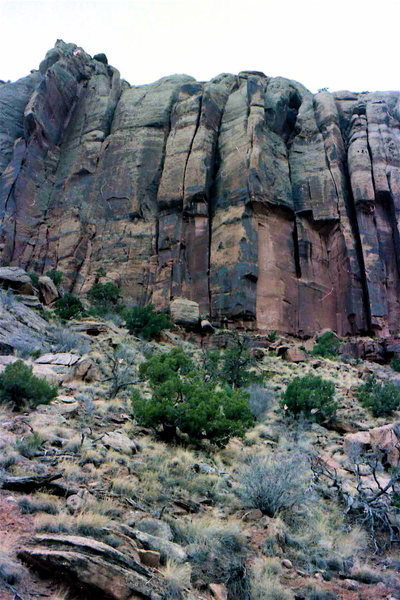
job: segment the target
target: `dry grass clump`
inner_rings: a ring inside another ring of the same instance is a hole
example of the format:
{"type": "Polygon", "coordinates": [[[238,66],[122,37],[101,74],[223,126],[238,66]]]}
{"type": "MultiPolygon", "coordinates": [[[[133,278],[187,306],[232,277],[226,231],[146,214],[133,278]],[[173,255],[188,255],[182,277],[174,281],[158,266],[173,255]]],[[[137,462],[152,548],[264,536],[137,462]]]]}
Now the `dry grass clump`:
{"type": "Polygon", "coordinates": [[[358,528],[353,532],[348,530],[343,513],[338,506],[332,504],[328,505],[319,500],[314,499],[307,513],[303,516],[286,523],[286,529],[281,546],[286,557],[290,559],[295,565],[310,573],[320,570],[331,572],[347,572],[356,556],[365,547],[366,537],[358,528]]]}
{"type": "Polygon", "coordinates": [[[6,445],[8,446],[2,448],[1,452],[0,461],[0,471],[9,471],[17,462],[21,455],[13,449],[11,445],[6,445]]]}
{"type": "Polygon", "coordinates": [[[241,523],[233,518],[227,521],[205,515],[197,518],[190,519],[168,520],[174,534],[174,538],[176,542],[185,546],[192,544],[213,550],[220,545],[230,549],[233,552],[241,552],[245,543],[245,537],[243,533],[241,523]]]}
{"type": "Polygon", "coordinates": [[[106,457],[105,453],[98,449],[94,448],[88,448],[81,452],[81,457],[79,461],[80,467],[90,463],[94,465],[94,466],[98,468],[106,462],[106,457]]]}
{"type": "Polygon", "coordinates": [[[263,583],[259,583],[253,584],[252,592],[253,596],[252,595],[253,600],[293,600],[294,598],[292,591],[287,588],[285,588],[277,581],[264,581],[263,583]]]}
{"type": "Polygon", "coordinates": [[[40,512],[55,515],[60,512],[60,501],[52,495],[44,493],[38,493],[33,496],[24,496],[18,499],[18,505],[20,509],[23,514],[34,514],[40,512]]]}
{"type": "Polygon", "coordinates": [[[197,501],[206,498],[213,503],[220,502],[226,504],[232,503],[234,498],[227,484],[226,479],[219,474],[216,468],[211,467],[208,472],[202,472],[198,465],[204,462],[208,471],[209,459],[203,457],[200,453],[196,454],[186,449],[176,448],[157,443],[151,444],[145,442],[139,459],[134,462],[134,467],[140,481],[138,492],[143,499],[151,504],[158,504],[169,500],[173,497],[179,497],[184,499],[197,501]]]}
{"type": "Polygon", "coordinates": [[[86,509],[74,515],[65,512],[61,512],[54,516],[43,514],[39,514],[35,519],[35,530],[41,532],[56,533],[77,534],[90,537],[103,538],[106,533],[103,529],[110,524],[110,519],[103,515],[86,509]]]}
{"type": "Polygon", "coordinates": [[[71,591],[66,588],[62,586],[60,586],[51,597],[51,600],[68,600],[71,596],[71,591]]]}
{"type": "Polygon", "coordinates": [[[0,589],[3,582],[9,585],[14,585],[19,582],[23,574],[24,568],[20,563],[15,560],[14,555],[16,548],[15,539],[6,534],[0,538],[0,589]]]}
{"type": "Polygon", "coordinates": [[[73,460],[67,459],[67,458],[58,462],[58,468],[63,472],[63,476],[66,481],[74,483],[78,483],[82,484],[87,482],[89,478],[89,474],[83,470],[83,468],[79,466],[79,464],[73,460]]]}
{"type": "Polygon", "coordinates": [[[138,486],[136,482],[130,481],[129,478],[119,477],[115,477],[117,478],[112,479],[111,488],[112,493],[116,494],[122,497],[131,497],[137,494],[138,490],[138,486]]]}
{"type": "Polygon", "coordinates": [[[173,561],[168,560],[165,566],[162,570],[166,584],[168,596],[171,600],[180,600],[183,596],[184,590],[190,587],[191,581],[191,567],[188,563],[182,564],[178,564],[173,561]]]}

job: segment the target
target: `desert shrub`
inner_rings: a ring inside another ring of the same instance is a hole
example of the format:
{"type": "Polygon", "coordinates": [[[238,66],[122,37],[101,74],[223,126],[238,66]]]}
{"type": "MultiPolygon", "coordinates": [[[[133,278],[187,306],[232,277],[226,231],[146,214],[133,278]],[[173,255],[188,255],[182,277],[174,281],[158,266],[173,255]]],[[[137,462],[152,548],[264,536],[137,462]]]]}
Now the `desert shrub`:
{"type": "Polygon", "coordinates": [[[35,431],[29,435],[20,439],[16,441],[16,446],[18,450],[21,455],[27,458],[33,458],[38,452],[45,440],[40,434],[35,431]]]}
{"type": "Polygon", "coordinates": [[[112,282],[108,282],[103,284],[96,282],[88,292],[87,296],[91,303],[97,308],[104,311],[110,310],[111,307],[115,307],[118,303],[121,296],[121,292],[117,285],[112,282]]]}
{"type": "Polygon", "coordinates": [[[1,288],[0,289],[0,304],[5,308],[9,309],[13,307],[15,305],[16,301],[14,294],[11,290],[5,290],[1,288]]]}
{"type": "Polygon", "coordinates": [[[182,564],[178,564],[173,561],[168,560],[163,570],[164,579],[166,584],[168,598],[172,600],[180,600],[184,594],[184,590],[190,587],[191,572],[191,568],[188,563],[182,564]]]}
{"type": "Polygon", "coordinates": [[[55,327],[51,332],[50,339],[52,346],[52,350],[55,352],[69,352],[73,350],[82,355],[90,351],[90,341],[84,336],[65,327],[55,327]]]}
{"type": "Polygon", "coordinates": [[[305,503],[311,483],[309,466],[303,455],[296,453],[281,454],[275,458],[261,453],[249,456],[248,463],[242,467],[239,476],[239,487],[237,492],[239,497],[247,507],[260,509],[266,515],[273,517],[282,511],[288,511],[305,503]]]}
{"type": "Polygon", "coordinates": [[[32,286],[35,288],[38,288],[39,284],[39,276],[37,273],[33,272],[29,273],[28,274],[32,282],[32,286]]]}
{"type": "Polygon", "coordinates": [[[395,357],[391,360],[390,364],[391,368],[397,372],[400,372],[400,357],[395,357]]]}
{"type": "MultiPolygon", "coordinates": [[[[4,586],[1,585],[3,583],[13,586],[19,582],[21,578],[23,571],[21,564],[16,561],[8,552],[4,552],[0,550],[0,588],[4,586]]],[[[16,596],[18,594],[13,594],[16,596]]]]}
{"type": "Polygon", "coordinates": [[[137,361],[137,354],[135,350],[126,345],[120,345],[114,349],[113,353],[106,353],[110,368],[109,375],[105,381],[110,381],[110,393],[113,398],[123,389],[137,382],[137,377],[134,373],[134,368],[137,361]]]}
{"type": "Polygon", "coordinates": [[[240,388],[258,380],[255,373],[250,370],[254,365],[257,360],[249,353],[249,339],[245,336],[240,336],[236,333],[232,338],[226,349],[222,352],[217,350],[206,353],[204,357],[204,367],[208,375],[212,381],[225,383],[233,388],[240,388]]]}
{"type": "Polygon", "coordinates": [[[56,286],[59,286],[61,282],[63,277],[63,273],[61,271],[52,269],[52,270],[47,271],[46,275],[51,279],[56,286]]]}
{"type": "Polygon", "coordinates": [[[66,293],[55,302],[55,310],[57,314],[61,319],[65,320],[69,320],[73,318],[78,318],[84,312],[84,308],[82,303],[79,298],[70,293],[66,293]]]}
{"type": "Polygon", "coordinates": [[[200,579],[207,583],[223,583],[227,586],[229,598],[239,598],[245,600],[250,599],[250,581],[245,560],[247,549],[245,538],[238,523],[229,521],[225,522],[207,517],[200,517],[199,519],[189,520],[171,520],[170,522],[175,534],[174,539],[179,543],[188,544],[188,552],[192,566],[193,579],[200,579]]]}
{"type": "Polygon", "coordinates": [[[50,383],[43,379],[33,375],[32,368],[22,361],[18,360],[6,366],[5,370],[0,375],[0,401],[11,404],[15,410],[20,410],[26,403],[33,407],[42,404],[47,404],[57,396],[57,386],[50,383]]]}
{"type": "Polygon", "coordinates": [[[178,429],[187,436],[189,442],[196,444],[205,438],[218,446],[223,447],[232,436],[243,436],[246,430],[254,421],[248,405],[246,393],[228,388],[217,389],[213,383],[204,381],[205,374],[200,369],[195,369],[192,362],[181,349],[175,349],[168,353],[153,357],[140,367],[140,375],[148,378],[153,391],[152,398],[143,398],[138,390],[133,391],[132,406],[137,421],[145,427],[162,428],[164,436],[175,440],[178,429]]]}
{"type": "Polygon", "coordinates": [[[337,408],[337,403],[334,398],[335,389],[333,383],[319,376],[309,375],[301,377],[296,377],[290,381],[285,392],[281,395],[281,406],[287,413],[296,417],[302,416],[319,422],[323,422],[335,415],[337,408]]]}
{"type": "Polygon", "coordinates": [[[397,372],[400,372],[400,358],[393,358],[390,363],[391,368],[397,372]]]}
{"type": "Polygon", "coordinates": [[[339,348],[341,344],[341,340],[331,331],[327,331],[320,336],[319,335],[317,342],[311,351],[311,355],[318,356],[329,358],[336,357],[339,352],[339,348]]]}
{"type": "Polygon", "coordinates": [[[255,419],[259,420],[264,416],[267,411],[271,408],[275,395],[272,390],[269,390],[259,384],[254,383],[247,387],[245,390],[248,395],[248,401],[249,407],[255,419]]]}
{"type": "Polygon", "coordinates": [[[305,594],[305,600],[339,600],[338,596],[335,592],[321,588],[313,586],[309,586],[303,590],[305,594]]]}
{"type": "Polygon", "coordinates": [[[26,496],[21,497],[18,501],[18,505],[20,509],[23,514],[35,514],[41,512],[54,515],[59,512],[59,507],[57,502],[54,497],[46,494],[39,494],[34,497],[26,496]]]}
{"type": "Polygon", "coordinates": [[[27,358],[30,356],[35,355],[41,351],[43,347],[41,341],[37,340],[39,339],[25,337],[21,338],[10,337],[10,344],[14,349],[14,353],[21,358],[27,358]]]}
{"type": "Polygon", "coordinates": [[[162,313],[156,312],[152,304],[142,307],[136,306],[125,309],[123,316],[125,317],[126,325],[130,333],[147,340],[151,339],[159,335],[163,330],[172,328],[172,325],[168,316],[162,313]]]}
{"type": "Polygon", "coordinates": [[[351,578],[362,583],[367,584],[375,584],[381,582],[384,578],[382,574],[378,572],[367,567],[363,567],[352,571],[351,578]]]}
{"type": "Polygon", "coordinates": [[[293,600],[294,596],[291,590],[285,588],[280,584],[278,580],[271,578],[264,577],[261,579],[253,580],[251,588],[252,590],[252,600],[293,600]]]}
{"type": "Polygon", "coordinates": [[[362,406],[370,411],[374,417],[390,416],[394,411],[400,408],[400,389],[394,384],[391,382],[380,383],[372,375],[367,381],[359,386],[355,392],[355,396],[362,406]]]}

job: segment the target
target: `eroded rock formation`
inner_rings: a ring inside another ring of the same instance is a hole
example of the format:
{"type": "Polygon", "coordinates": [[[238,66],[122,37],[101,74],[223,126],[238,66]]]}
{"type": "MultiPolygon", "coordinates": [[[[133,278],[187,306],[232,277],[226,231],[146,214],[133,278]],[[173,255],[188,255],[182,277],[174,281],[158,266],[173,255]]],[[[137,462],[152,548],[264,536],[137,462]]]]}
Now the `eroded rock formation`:
{"type": "Polygon", "coordinates": [[[65,284],[73,293],[83,294],[90,288],[100,267],[106,271],[106,278],[118,282],[127,300],[137,303],[153,302],[158,308],[168,307],[173,298],[186,298],[200,304],[200,317],[209,317],[215,322],[238,322],[255,329],[274,329],[305,336],[327,327],[343,335],[374,331],[381,336],[397,330],[400,315],[399,240],[400,183],[400,92],[323,92],[313,95],[299,83],[254,72],[221,75],[204,84],[186,75],[169,76],[149,85],[135,87],[120,79],[118,71],[107,64],[104,54],[93,59],[78,46],[58,41],[35,72],[14,83],[0,84],[0,150],[1,262],[42,273],[53,267],[66,273],[65,284]]]}

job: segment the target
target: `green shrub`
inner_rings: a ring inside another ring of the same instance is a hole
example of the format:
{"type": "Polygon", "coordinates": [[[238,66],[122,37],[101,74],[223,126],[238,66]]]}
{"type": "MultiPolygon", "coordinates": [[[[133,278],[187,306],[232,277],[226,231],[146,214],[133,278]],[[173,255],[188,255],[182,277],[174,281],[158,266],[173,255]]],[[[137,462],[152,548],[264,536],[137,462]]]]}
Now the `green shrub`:
{"type": "Polygon", "coordinates": [[[205,373],[195,368],[192,362],[181,349],[175,349],[163,355],[154,356],[141,366],[140,374],[148,378],[153,393],[151,399],[142,397],[137,389],[132,396],[132,406],[137,422],[146,427],[161,428],[165,437],[171,440],[177,438],[177,429],[187,436],[189,443],[197,444],[204,438],[223,448],[232,436],[243,436],[247,428],[251,426],[254,420],[248,405],[246,393],[227,388],[218,390],[213,383],[204,381],[205,373]]]}
{"type": "Polygon", "coordinates": [[[256,360],[249,352],[249,339],[245,336],[234,335],[227,348],[222,352],[218,350],[206,353],[204,360],[204,366],[209,377],[214,381],[218,383],[224,383],[234,388],[239,388],[255,382],[259,379],[250,369],[255,364],[256,360]]]}
{"type": "Polygon", "coordinates": [[[296,377],[290,381],[285,392],[281,395],[281,407],[285,409],[287,413],[297,417],[301,415],[312,420],[323,422],[335,415],[337,408],[337,403],[334,398],[335,389],[333,383],[318,376],[308,375],[301,377],[296,377]]]}
{"type": "Polygon", "coordinates": [[[38,288],[39,282],[39,276],[37,273],[33,272],[29,273],[28,274],[32,282],[32,286],[35,288],[38,288]]]}
{"type": "Polygon", "coordinates": [[[55,302],[55,308],[56,312],[61,319],[65,320],[69,320],[73,318],[78,318],[84,312],[84,308],[82,303],[79,298],[69,293],[65,293],[64,295],[55,302]]]}
{"type": "Polygon", "coordinates": [[[0,376],[0,401],[11,403],[14,409],[19,410],[27,403],[31,406],[36,406],[39,404],[48,404],[51,400],[57,396],[57,386],[49,383],[45,380],[33,375],[31,367],[27,365],[22,361],[18,360],[6,366],[5,370],[0,376]]]}
{"type": "Polygon", "coordinates": [[[354,395],[363,407],[369,410],[374,417],[390,416],[394,411],[400,408],[400,389],[394,384],[390,382],[380,383],[372,375],[366,382],[358,387],[354,395]]]}
{"type": "Polygon", "coordinates": [[[311,355],[318,356],[329,358],[336,357],[339,352],[339,348],[341,344],[341,340],[331,331],[326,331],[325,333],[318,337],[318,340],[311,351],[311,355]]]}
{"type": "Polygon", "coordinates": [[[125,319],[127,327],[130,333],[147,340],[149,340],[160,334],[163,330],[172,328],[172,325],[168,316],[164,314],[155,311],[153,305],[150,304],[144,307],[135,306],[130,308],[125,309],[123,315],[125,319]]]}
{"type": "Polygon", "coordinates": [[[51,270],[47,271],[46,275],[51,279],[56,286],[60,285],[61,282],[63,277],[63,273],[61,271],[52,269],[54,270],[51,270]]]}
{"type": "Polygon", "coordinates": [[[103,284],[96,282],[89,291],[87,295],[92,304],[100,309],[104,309],[108,310],[118,304],[121,294],[121,292],[117,285],[111,282],[103,284]]]}
{"type": "Polygon", "coordinates": [[[20,454],[26,458],[32,458],[36,456],[45,440],[40,434],[34,431],[29,435],[17,440],[16,446],[20,454]]]}
{"type": "Polygon", "coordinates": [[[400,372],[400,358],[393,358],[391,361],[390,365],[392,369],[396,371],[396,372],[400,372]]]}

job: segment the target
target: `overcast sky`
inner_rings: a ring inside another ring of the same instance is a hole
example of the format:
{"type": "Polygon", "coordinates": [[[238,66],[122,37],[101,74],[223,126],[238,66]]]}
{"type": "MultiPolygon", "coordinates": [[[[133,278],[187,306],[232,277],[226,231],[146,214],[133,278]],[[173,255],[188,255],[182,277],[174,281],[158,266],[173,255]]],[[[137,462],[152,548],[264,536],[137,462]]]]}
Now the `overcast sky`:
{"type": "Polygon", "coordinates": [[[33,68],[37,68],[47,50],[53,46],[57,38],[78,44],[90,54],[105,52],[111,64],[120,70],[122,77],[136,85],[151,82],[170,73],[187,73],[201,80],[208,80],[222,72],[237,73],[242,70],[257,70],[271,76],[282,76],[298,80],[314,92],[323,87],[331,90],[350,89],[355,91],[400,90],[399,52],[400,0],[183,0],[35,0],[0,0],[0,79],[14,80],[26,75],[33,68]]]}

